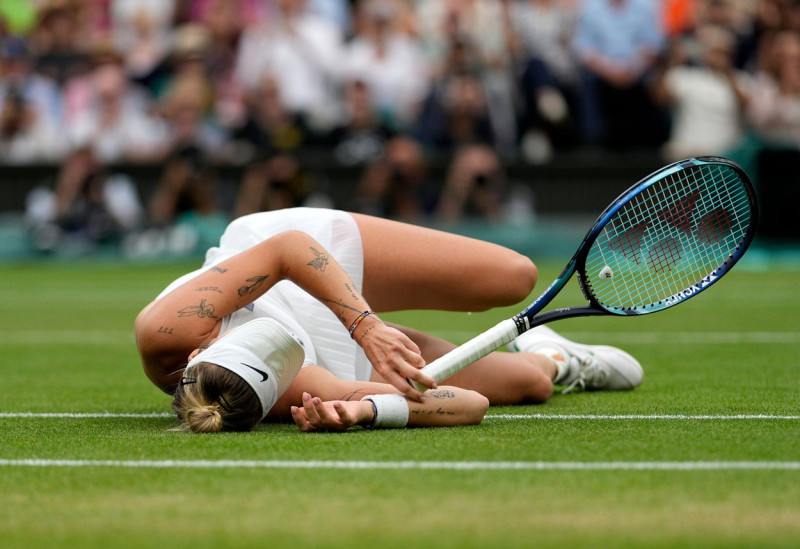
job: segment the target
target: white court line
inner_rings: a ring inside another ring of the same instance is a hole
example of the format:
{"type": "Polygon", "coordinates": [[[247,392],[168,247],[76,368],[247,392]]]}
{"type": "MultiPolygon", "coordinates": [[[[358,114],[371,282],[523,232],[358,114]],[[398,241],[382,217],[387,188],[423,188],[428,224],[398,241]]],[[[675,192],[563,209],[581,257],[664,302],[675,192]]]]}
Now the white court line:
{"type": "Polygon", "coordinates": [[[44,413],[22,412],[6,412],[0,414],[0,418],[69,418],[78,419],[101,418],[159,418],[176,417],[175,413],[112,413],[108,412],[96,413],[44,413]]]}
{"type": "MultiPolygon", "coordinates": [[[[678,414],[615,414],[611,415],[599,414],[487,414],[484,419],[504,419],[508,420],[527,419],[566,420],[709,420],[800,420],[800,415],[748,414],[718,414],[700,415],[678,414]]],[[[172,418],[177,417],[172,413],[115,413],[109,412],[87,413],[75,413],[71,412],[59,413],[11,412],[0,412],[0,419],[7,418],[24,418],[45,419],[50,418],[79,419],[106,418],[110,419],[121,418],[172,418]]]]}
{"type": "Polygon", "coordinates": [[[667,471],[686,471],[701,470],[708,471],[731,470],[800,470],[800,461],[675,461],[629,462],[623,461],[593,462],[457,461],[452,462],[434,461],[330,461],[321,460],[301,461],[277,460],[79,460],[57,459],[0,459],[0,466],[11,467],[75,467],[149,468],[248,469],[339,469],[352,470],[387,469],[406,470],[411,469],[434,470],[587,470],[648,471],[652,470],[667,471]]]}
{"type": "MultiPolygon", "coordinates": [[[[661,344],[665,343],[684,344],[720,345],[743,344],[800,344],[800,331],[776,332],[702,332],[698,331],[684,332],[640,332],[618,331],[585,331],[579,332],[565,331],[559,333],[575,341],[600,342],[607,344],[661,344]]],[[[455,341],[465,341],[478,334],[465,331],[454,331],[434,330],[433,333],[445,339],[455,341]]],[[[552,326],[559,332],[557,323],[552,326]]]]}
{"type": "Polygon", "coordinates": [[[745,414],[721,415],[655,414],[651,415],[635,414],[606,415],[600,414],[487,414],[484,419],[547,419],[570,420],[574,419],[603,420],[751,420],[755,419],[776,420],[800,420],[800,415],[745,414]]]}
{"type": "Polygon", "coordinates": [[[68,345],[72,344],[87,345],[131,345],[135,343],[134,335],[132,330],[20,330],[5,330],[0,335],[0,344],[7,345],[68,345]]]}
{"type": "MultiPolygon", "coordinates": [[[[770,332],[634,332],[623,331],[575,332],[567,331],[563,334],[578,341],[601,341],[605,343],[630,344],[656,344],[665,343],[719,345],[742,344],[800,344],[800,331],[770,332]]],[[[0,344],[5,345],[129,345],[134,343],[133,331],[120,330],[93,330],[89,331],[69,330],[6,330],[0,333],[0,344]]],[[[435,330],[434,333],[442,338],[454,341],[465,341],[475,336],[478,332],[435,330]]]]}

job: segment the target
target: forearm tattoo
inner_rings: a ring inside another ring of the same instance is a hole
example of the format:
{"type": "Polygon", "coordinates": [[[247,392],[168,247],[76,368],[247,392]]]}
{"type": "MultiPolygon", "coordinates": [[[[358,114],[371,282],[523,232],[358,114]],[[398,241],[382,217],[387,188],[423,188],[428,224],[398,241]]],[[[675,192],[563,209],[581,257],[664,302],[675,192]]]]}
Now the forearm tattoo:
{"type": "Polygon", "coordinates": [[[213,271],[221,273],[225,273],[229,270],[226,268],[224,268],[219,266],[215,266],[211,268],[210,271],[213,271]]]}
{"type": "Polygon", "coordinates": [[[262,276],[257,276],[249,278],[246,281],[251,283],[248,285],[243,286],[238,289],[238,295],[242,297],[254,293],[269,276],[270,275],[264,275],[262,276]]]}
{"type": "Polygon", "coordinates": [[[340,300],[330,299],[323,298],[317,295],[312,294],[316,299],[323,303],[328,304],[332,304],[338,306],[341,310],[337,311],[334,307],[329,307],[331,310],[343,324],[346,323],[347,319],[345,312],[347,310],[356,312],[360,313],[363,312],[361,308],[351,306],[341,302],[340,300]]]}
{"type": "Polygon", "coordinates": [[[316,270],[318,270],[323,273],[329,262],[329,256],[325,253],[319,251],[312,247],[310,247],[315,256],[315,258],[307,264],[316,270]]]}
{"type": "Polygon", "coordinates": [[[436,390],[428,391],[426,394],[434,398],[439,399],[451,399],[456,397],[455,393],[449,390],[445,389],[440,389],[436,390]]]}
{"type": "Polygon", "coordinates": [[[446,415],[456,415],[455,412],[443,409],[444,408],[440,407],[435,410],[411,410],[410,413],[414,415],[423,416],[430,416],[437,415],[441,416],[446,415]]]}
{"type": "Polygon", "coordinates": [[[178,311],[178,316],[181,317],[196,316],[200,318],[209,318],[216,319],[214,304],[207,304],[205,299],[202,299],[198,305],[193,305],[185,307],[178,311]]]}
{"type": "Polygon", "coordinates": [[[372,393],[364,389],[358,389],[352,392],[345,395],[339,399],[344,401],[359,400],[362,396],[366,396],[372,393]]]}
{"type": "MultiPolygon", "coordinates": [[[[409,413],[420,416],[428,416],[437,415],[441,416],[446,415],[455,415],[455,412],[447,410],[440,406],[435,410],[413,410],[409,413]]],[[[425,395],[437,399],[452,399],[456,398],[456,394],[452,391],[447,389],[440,389],[436,390],[431,390],[426,392],[425,395]]]]}

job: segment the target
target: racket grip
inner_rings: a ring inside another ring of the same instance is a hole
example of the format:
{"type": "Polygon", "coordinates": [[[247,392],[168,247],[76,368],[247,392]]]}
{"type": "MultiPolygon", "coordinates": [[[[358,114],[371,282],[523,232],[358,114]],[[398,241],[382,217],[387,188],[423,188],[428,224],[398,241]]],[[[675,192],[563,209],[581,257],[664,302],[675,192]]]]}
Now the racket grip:
{"type": "MultiPolygon", "coordinates": [[[[513,340],[519,333],[516,324],[513,319],[507,319],[430,363],[421,369],[421,372],[433,378],[437,383],[449,377],[488,354],[513,340]]],[[[423,393],[427,388],[411,380],[412,385],[423,393]]]]}

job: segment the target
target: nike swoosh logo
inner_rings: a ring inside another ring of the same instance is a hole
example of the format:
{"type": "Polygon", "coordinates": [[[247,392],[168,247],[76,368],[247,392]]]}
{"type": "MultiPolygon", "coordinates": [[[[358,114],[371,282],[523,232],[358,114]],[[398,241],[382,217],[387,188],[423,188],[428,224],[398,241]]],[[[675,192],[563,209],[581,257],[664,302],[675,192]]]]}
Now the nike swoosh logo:
{"type": "Polygon", "coordinates": [[[239,363],[253,370],[262,375],[262,379],[261,382],[263,382],[267,380],[269,375],[265,372],[261,370],[244,363],[239,363]]]}

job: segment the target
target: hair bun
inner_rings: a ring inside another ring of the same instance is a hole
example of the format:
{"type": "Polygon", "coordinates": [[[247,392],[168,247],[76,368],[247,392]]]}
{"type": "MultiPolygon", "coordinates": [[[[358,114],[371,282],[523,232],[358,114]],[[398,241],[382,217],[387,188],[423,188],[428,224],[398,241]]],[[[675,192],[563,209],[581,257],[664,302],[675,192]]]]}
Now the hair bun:
{"type": "Polygon", "coordinates": [[[187,412],[186,417],[187,422],[191,430],[195,432],[213,433],[221,431],[223,426],[223,420],[219,410],[221,409],[218,404],[202,405],[187,412]]]}

